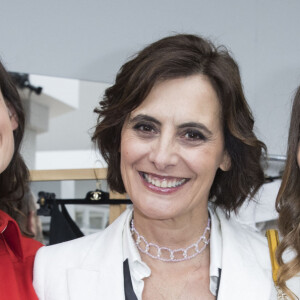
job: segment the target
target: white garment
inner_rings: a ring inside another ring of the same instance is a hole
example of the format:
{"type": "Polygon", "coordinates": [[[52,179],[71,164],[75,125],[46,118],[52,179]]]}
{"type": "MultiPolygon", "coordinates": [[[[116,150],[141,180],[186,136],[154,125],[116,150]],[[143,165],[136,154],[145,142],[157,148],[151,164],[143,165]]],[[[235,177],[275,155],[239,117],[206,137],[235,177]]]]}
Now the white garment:
{"type": "Polygon", "coordinates": [[[276,220],[278,219],[278,214],[275,207],[275,202],[278,191],[281,184],[281,180],[275,180],[275,181],[268,183],[263,184],[259,190],[254,197],[254,199],[247,199],[239,209],[238,211],[238,215],[232,214],[232,217],[236,218],[238,222],[239,222],[252,227],[259,231],[258,224],[276,220]]]}
{"type": "MultiPolygon", "coordinates": [[[[140,254],[135,244],[131,234],[130,227],[130,222],[132,218],[132,214],[128,214],[125,224],[123,234],[123,260],[128,259],[133,288],[134,291],[138,300],[142,300],[142,295],[144,287],[144,283],[143,279],[151,275],[151,271],[147,264],[142,261],[140,254]]],[[[222,245],[222,239],[220,229],[220,223],[218,218],[211,209],[209,209],[211,221],[210,240],[210,289],[211,293],[216,296],[218,280],[219,280],[219,271],[222,267],[221,261],[222,245]]]]}
{"type": "MultiPolygon", "coordinates": [[[[120,300],[125,299],[124,292],[123,267],[123,251],[122,236],[127,217],[131,210],[126,210],[115,222],[102,232],[60,244],[42,248],[38,251],[34,267],[34,286],[40,300],[80,300],[84,299],[95,300],[120,300]]],[[[257,233],[242,225],[234,220],[228,220],[221,210],[217,209],[216,214],[220,221],[222,240],[222,273],[218,300],[272,300],[271,295],[273,287],[271,268],[266,239],[257,233]]]]}

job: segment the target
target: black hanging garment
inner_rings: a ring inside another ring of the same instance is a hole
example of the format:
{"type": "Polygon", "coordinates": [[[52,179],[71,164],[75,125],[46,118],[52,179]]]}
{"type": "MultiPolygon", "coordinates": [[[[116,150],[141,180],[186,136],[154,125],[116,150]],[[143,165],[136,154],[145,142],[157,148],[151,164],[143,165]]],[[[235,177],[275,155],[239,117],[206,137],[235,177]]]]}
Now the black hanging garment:
{"type": "Polygon", "coordinates": [[[51,216],[50,229],[49,244],[51,245],[74,239],[80,237],[85,236],[80,229],[72,219],[69,214],[64,204],[60,204],[61,208],[61,212],[58,205],[54,200],[53,206],[51,210],[51,216]]]}

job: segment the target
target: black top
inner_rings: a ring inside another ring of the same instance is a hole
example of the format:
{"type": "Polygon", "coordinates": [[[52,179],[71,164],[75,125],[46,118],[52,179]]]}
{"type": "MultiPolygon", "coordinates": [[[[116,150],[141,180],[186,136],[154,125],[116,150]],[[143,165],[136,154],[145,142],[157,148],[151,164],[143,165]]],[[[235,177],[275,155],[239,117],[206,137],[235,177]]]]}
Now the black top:
{"type": "Polygon", "coordinates": [[[128,259],[126,259],[123,263],[124,282],[125,300],[137,300],[137,298],[134,292],[132,284],[130,272],[129,268],[128,259]]]}

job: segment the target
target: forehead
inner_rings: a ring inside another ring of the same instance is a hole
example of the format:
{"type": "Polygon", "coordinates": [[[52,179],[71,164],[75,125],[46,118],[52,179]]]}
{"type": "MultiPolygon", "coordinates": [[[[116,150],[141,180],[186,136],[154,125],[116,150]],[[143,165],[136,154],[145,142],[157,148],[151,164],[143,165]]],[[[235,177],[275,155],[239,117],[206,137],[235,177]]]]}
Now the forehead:
{"type": "Polygon", "coordinates": [[[135,116],[138,114],[152,114],[160,116],[164,118],[168,118],[172,117],[179,120],[196,121],[211,121],[212,119],[219,120],[221,116],[221,106],[217,94],[214,89],[208,78],[199,74],[186,77],[167,80],[156,84],[154,86],[146,98],[131,114],[131,116],[135,116]]]}

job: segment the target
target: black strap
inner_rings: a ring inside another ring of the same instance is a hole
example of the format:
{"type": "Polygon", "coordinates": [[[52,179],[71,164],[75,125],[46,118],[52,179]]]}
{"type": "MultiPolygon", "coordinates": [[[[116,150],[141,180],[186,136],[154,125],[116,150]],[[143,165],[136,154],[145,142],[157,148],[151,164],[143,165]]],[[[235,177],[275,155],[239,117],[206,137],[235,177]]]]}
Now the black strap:
{"type": "Polygon", "coordinates": [[[50,231],[49,240],[49,244],[51,245],[67,241],[83,236],[83,234],[80,230],[76,224],[71,218],[65,208],[63,207],[62,211],[59,210],[59,205],[55,202],[54,201],[53,206],[51,212],[50,231]]]}
{"type": "Polygon", "coordinates": [[[217,285],[216,295],[216,299],[218,299],[219,288],[220,284],[221,278],[222,269],[218,268],[218,273],[219,273],[217,285]]]}
{"type": "Polygon", "coordinates": [[[131,279],[130,271],[129,266],[128,259],[126,259],[123,263],[123,268],[124,282],[125,300],[137,300],[137,298],[134,292],[131,279]]]}

